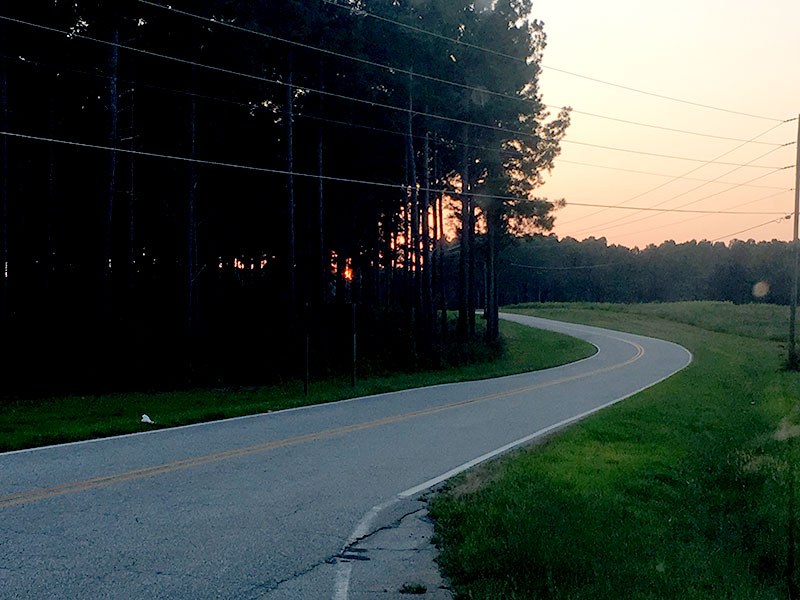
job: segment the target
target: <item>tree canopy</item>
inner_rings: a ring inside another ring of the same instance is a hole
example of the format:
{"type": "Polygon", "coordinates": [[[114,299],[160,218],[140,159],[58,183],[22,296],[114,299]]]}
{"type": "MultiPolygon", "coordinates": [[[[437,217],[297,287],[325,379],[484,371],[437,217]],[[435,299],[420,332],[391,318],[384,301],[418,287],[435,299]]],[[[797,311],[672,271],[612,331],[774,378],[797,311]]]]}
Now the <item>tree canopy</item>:
{"type": "Polygon", "coordinates": [[[348,339],[344,305],[359,304],[359,328],[375,334],[375,360],[407,364],[449,353],[445,309],[463,307],[459,344],[469,343],[485,277],[495,280],[496,251],[507,234],[551,228],[553,204],[533,196],[543,171],[552,167],[569,120],[568,110],[551,116],[543,105],[537,79],[546,36],[529,0],[482,2],[367,0],[252,2],[214,0],[162,3],[157,0],[124,0],[120,2],[38,0],[6,7],[2,24],[3,136],[2,261],[6,266],[2,298],[3,330],[20,350],[13,366],[20,388],[45,360],[67,387],[262,381],[298,370],[303,339],[309,331],[317,373],[337,368],[337,340],[348,339]],[[460,266],[447,254],[444,233],[457,228],[464,278],[456,277],[460,266]],[[382,332],[390,331],[393,349],[379,351],[382,332]]]}

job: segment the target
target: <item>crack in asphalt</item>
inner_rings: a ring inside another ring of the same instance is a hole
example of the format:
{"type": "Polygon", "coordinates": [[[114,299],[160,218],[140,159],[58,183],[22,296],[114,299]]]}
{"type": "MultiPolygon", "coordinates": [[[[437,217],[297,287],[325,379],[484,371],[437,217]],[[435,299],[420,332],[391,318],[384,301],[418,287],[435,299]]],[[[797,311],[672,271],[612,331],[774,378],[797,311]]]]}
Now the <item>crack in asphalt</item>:
{"type": "Polygon", "coordinates": [[[348,553],[364,552],[365,550],[355,548],[358,544],[382,531],[393,529],[401,526],[404,520],[425,510],[425,505],[405,513],[389,524],[376,528],[368,533],[346,544],[340,551],[286,577],[268,582],[253,585],[248,593],[247,600],[256,600],[268,597],[280,588],[309,574],[320,568],[342,562],[349,562],[353,560],[369,560],[369,558],[356,555],[347,557],[348,553]]]}
{"type": "Polygon", "coordinates": [[[278,579],[268,583],[256,584],[250,589],[259,590],[255,595],[248,596],[249,600],[256,600],[259,598],[264,598],[276,591],[282,586],[303,577],[324,566],[334,564],[338,555],[339,554],[328,557],[294,573],[282,579],[278,579]]]}
{"type": "Polygon", "coordinates": [[[405,519],[418,513],[423,511],[427,508],[423,506],[414,510],[407,512],[391,523],[375,529],[357,538],[346,545],[344,547],[337,557],[340,558],[345,558],[340,555],[342,555],[353,550],[353,548],[363,541],[375,535],[379,532],[398,528],[405,519]]]}

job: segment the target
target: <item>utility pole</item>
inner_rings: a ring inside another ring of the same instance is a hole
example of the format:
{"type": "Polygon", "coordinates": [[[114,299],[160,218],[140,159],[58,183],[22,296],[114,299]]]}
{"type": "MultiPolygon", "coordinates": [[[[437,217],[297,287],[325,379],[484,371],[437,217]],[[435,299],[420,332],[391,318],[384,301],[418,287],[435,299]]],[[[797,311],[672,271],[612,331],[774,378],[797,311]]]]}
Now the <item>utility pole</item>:
{"type": "Polygon", "coordinates": [[[793,279],[791,301],[789,333],[789,342],[788,367],[793,370],[797,370],[799,366],[796,348],[796,316],[798,289],[798,255],[800,251],[798,240],[798,214],[800,211],[800,115],[798,115],[798,132],[796,148],[797,153],[796,158],[796,169],[794,219],[792,251],[793,269],[793,279]]]}

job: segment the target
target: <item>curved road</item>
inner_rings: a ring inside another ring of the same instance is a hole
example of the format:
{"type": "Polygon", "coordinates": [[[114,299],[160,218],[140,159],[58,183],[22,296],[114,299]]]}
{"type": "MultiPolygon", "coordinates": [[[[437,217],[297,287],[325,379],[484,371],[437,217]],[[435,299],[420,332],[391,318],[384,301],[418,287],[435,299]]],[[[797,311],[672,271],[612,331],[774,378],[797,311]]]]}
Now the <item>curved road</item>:
{"type": "Polygon", "coordinates": [[[552,369],[489,380],[436,386],[193,426],[17,452],[0,454],[0,589],[4,598],[347,598],[351,568],[358,556],[348,553],[350,543],[399,518],[414,496],[465,468],[570,423],[668,377],[692,361],[688,351],[672,343],[646,337],[516,315],[503,318],[585,339],[600,349],[593,357],[552,369]]]}

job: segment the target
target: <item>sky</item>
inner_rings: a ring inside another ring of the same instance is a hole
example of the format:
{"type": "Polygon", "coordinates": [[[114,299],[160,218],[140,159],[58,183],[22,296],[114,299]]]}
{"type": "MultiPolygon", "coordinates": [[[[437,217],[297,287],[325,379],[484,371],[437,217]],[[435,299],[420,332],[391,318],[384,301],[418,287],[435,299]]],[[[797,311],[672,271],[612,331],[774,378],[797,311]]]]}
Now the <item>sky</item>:
{"type": "Polygon", "coordinates": [[[800,0],[672,0],[666,3],[647,0],[536,0],[533,17],[543,21],[547,39],[539,88],[546,105],[572,107],[574,111],[561,154],[537,195],[553,200],[564,198],[568,205],[558,212],[554,232],[561,238],[605,237],[609,243],[641,248],[668,240],[790,240],[793,222],[782,217],[793,212],[794,202],[797,120],[781,124],[780,120],[796,118],[800,112],[800,32],[800,0]],[[686,205],[682,210],[730,210],[781,213],[753,215],[662,213],[577,206],[570,203],[675,208],[686,205]],[[559,69],[663,95],[773,119],[766,119],[723,112],[656,98],[568,75],[553,69],[559,69]],[[587,116],[576,111],[747,141],[757,137],[758,144],[671,132],[587,116]],[[697,162],[588,147],[584,143],[700,160],[697,162]],[[714,158],[735,165],[705,164],[714,158]]]}

